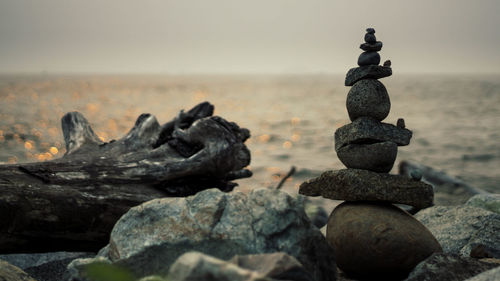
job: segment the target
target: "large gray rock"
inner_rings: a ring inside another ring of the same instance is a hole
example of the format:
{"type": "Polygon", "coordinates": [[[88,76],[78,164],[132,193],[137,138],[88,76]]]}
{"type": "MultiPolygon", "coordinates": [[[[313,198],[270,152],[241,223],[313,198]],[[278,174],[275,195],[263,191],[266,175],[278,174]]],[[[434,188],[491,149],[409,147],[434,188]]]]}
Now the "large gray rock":
{"type": "Polygon", "coordinates": [[[351,121],[363,116],[368,116],[381,121],[386,118],[389,113],[391,105],[388,93],[384,85],[376,79],[364,79],[355,83],[348,93],[346,101],[346,107],[351,121]]]}
{"type": "Polygon", "coordinates": [[[338,128],[335,132],[335,149],[337,152],[340,148],[349,144],[362,144],[389,141],[395,142],[399,146],[404,146],[409,144],[413,133],[407,129],[398,127],[391,124],[379,122],[378,120],[370,117],[360,117],[351,123],[338,128]]]}
{"type": "Polygon", "coordinates": [[[367,66],[363,66],[350,69],[346,75],[345,82],[345,86],[352,86],[357,82],[363,79],[378,79],[390,76],[392,75],[392,68],[383,66],[375,65],[369,65],[367,66]]]}
{"type": "Polygon", "coordinates": [[[339,159],[347,168],[362,169],[376,172],[385,173],[389,172],[392,168],[396,159],[398,147],[396,143],[388,141],[371,144],[350,144],[340,148],[337,152],[337,155],[339,159]]]}
{"type": "Polygon", "coordinates": [[[5,261],[1,260],[0,261],[0,281],[38,281],[31,277],[25,272],[21,269],[5,261]]]}
{"type": "Polygon", "coordinates": [[[197,252],[188,252],[179,257],[172,265],[169,272],[168,277],[170,280],[181,281],[273,281],[273,279],[264,276],[254,271],[244,269],[234,264],[197,252]]]}
{"type": "Polygon", "coordinates": [[[171,265],[181,254],[195,250],[222,259],[227,260],[236,255],[283,252],[295,257],[316,280],[335,280],[336,272],[334,253],[319,230],[312,225],[304,212],[303,205],[296,199],[284,192],[277,190],[255,190],[247,194],[239,192],[224,193],[216,189],[210,189],[186,198],[165,198],[153,200],[133,208],[117,222],[111,234],[108,257],[115,264],[127,267],[139,277],[155,274],[165,274],[171,265]]]}
{"type": "Polygon", "coordinates": [[[470,198],[466,203],[467,207],[468,206],[476,207],[491,211],[495,213],[500,214],[500,194],[479,194],[470,198]]]}
{"type": "Polygon", "coordinates": [[[457,255],[440,253],[436,253],[431,256],[416,266],[405,281],[433,281],[437,280],[442,281],[460,281],[465,280],[497,266],[499,264],[491,263],[487,263],[471,258],[461,257],[457,255]]]}
{"type": "Polygon", "coordinates": [[[467,281],[496,281],[500,280],[500,266],[497,267],[481,273],[473,277],[466,280],[467,281]]]}
{"type": "Polygon", "coordinates": [[[429,231],[409,214],[392,204],[375,202],[344,202],[334,209],[329,219],[327,227],[327,240],[335,248],[337,264],[339,268],[350,276],[365,278],[372,280],[385,280],[404,277],[420,262],[427,258],[433,253],[442,251],[440,245],[429,231]]]}
{"type": "Polygon", "coordinates": [[[461,205],[462,206],[436,206],[418,212],[415,217],[423,223],[435,236],[442,246],[445,253],[459,254],[466,257],[472,256],[480,258],[485,257],[500,258],[500,215],[483,209],[474,207],[461,205]]]}
{"type": "Polygon", "coordinates": [[[352,201],[382,201],[410,205],[420,209],[432,206],[433,198],[433,191],[432,186],[419,181],[412,180],[405,176],[380,173],[357,169],[342,169],[344,170],[329,171],[325,172],[317,178],[311,179],[301,184],[299,191],[300,194],[310,196],[322,196],[329,199],[352,201]]]}

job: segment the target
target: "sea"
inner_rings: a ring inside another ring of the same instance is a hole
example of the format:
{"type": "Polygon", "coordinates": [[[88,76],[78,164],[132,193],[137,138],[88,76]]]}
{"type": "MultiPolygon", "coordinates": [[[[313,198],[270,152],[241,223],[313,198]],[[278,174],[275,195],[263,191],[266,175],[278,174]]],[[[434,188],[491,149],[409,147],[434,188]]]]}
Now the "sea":
{"type": "MultiPolygon", "coordinates": [[[[246,143],[251,152],[252,159],[250,167],[254,175],[250,178],[238,180],[236,189],[245,192],[258,188],[274,188],[294,166],[296,172],[283,183],[283,189],[294,194],[301,183],[326,171],[345,168],[334,152],[334,133],[336,129],[350,122],[345,105],[349,87],[344,86],[344,75],[85,75],[63,75],[35,74],[31,75],[0,75],[0,164],[47,161],[64,156],[65,149],[59,120],[66,112],[79,111],[88,119],[97,135],[104,141],[121,138],[128,132],[141,112],[155,115],[160,123],[167,122],[176,116],[180,110],[187,110],[201,102],[208,101],[215,106],[215,114],[250,130],[252,136],[246,143]]],[[[500,75],[396,74],[380,80],[387,88],[391,101],[391,112],[383,122],[395,124],[398,118],[404,118],[407,128],[414,132],[410,145],[399,147],[397,160],[391,173],[397,173],[399,161],[408,160],[428,166],[458,178],[472,186],[500,194],[500,75]]]]}

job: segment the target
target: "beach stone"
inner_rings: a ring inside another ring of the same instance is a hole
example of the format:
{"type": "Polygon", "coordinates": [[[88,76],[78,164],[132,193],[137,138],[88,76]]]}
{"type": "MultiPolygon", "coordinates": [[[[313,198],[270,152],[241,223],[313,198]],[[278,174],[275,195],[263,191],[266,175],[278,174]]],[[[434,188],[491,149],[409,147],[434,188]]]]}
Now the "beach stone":
{"type": "Polygon", "coordinates": [[[336,152],[339,159],[347,168],[362,169],[382,173],[388,173],[392,168],[396,159],[397,153],[397,144],[393,142],[388,141],[372,144],[350,144],[341,148],[336,152]]]}
{"type": "Polygon", "coordinates": [[[500,215],[481,208],[463,205],[457,206],[435,206],[421,211],[416,214],[415,218],[422,222],[435,236],[442,246],[445,253],[458,254],[465,257],[473,256],[480,257],[500,258],[500,225],[500,215]]]}
{"type": "Polygon", "coordinates": [[[500,194],[479,194],[470,198],[465,204],[468,206],[476,207],[484,209],[493,212],[497,214],[500,214],[500,194]]]}
{"type": "Polygon", "coordinates": [[[374,43],[364,43],[360,45],[360,49],[362,49],[364,51],[380,51],[382,49],[383,45],[384,44],[380,41],[378,41],[374,43]]]}
{"type": "Polygon", "coordinates": [[[0,261],[0,280],[3,281],[38,281],[31,277],[25,272],[21,269],[5,261],[1,260],[0,261]]]}
{"type": "Polygon", "coordinates": [[[334,248],[336,252],[337,266],[349,276],[364,278],[369,277],[373,280],[385,280],[404,277],[419,263],[435,252],[440,252],[442,248],[430,232],[419,222],[406,212],[391,204],[371,202],[344,202],[335,208],[330,216],[327,227],[327,240],[334,248]]]}
{"type": "Polygon", "coordinates": [[[500,280],[500,266],[497,267],[483,272],[473,277],[466,280],[467,281],[496,281],[500,280]]]}
{"type": "Polygon", "coordinates": [[[432,206],[433,198],[433,191],[432,186],[419,181],[415,181],[405,176],[379,173],[358,169],[344,169],[340,170],[330,171],[325,172],[318,177],[307,181],[301,184],[299,188],[299,194],[310,196],[322,196],[325,198],[336,200],[357,201],[380,201],[403,204],[413,206],[420,209],[432,206]]]}
{"type": "Polygon", "coordinates": [[[226,261],[236,255],[283,252],[295,257],[316,280],[335,280],[336,272],[334,252],[329,246],[319,229],[314,226],[305,214],[302,202],[283,191],[266,189],[254,190],[247,194],[240,192],[224,193],[217,189],[209,189],[185,198],[163,198],[150,201],[130,209],[115,225],[110,236],[108,258],[116,265],[128,268],[138,277],[166,273],[173,262],[184,253],[195,250],[226,261]]]}
{"type": "Polygon", "coordinates": [[[456,281],[465,280],[496,267],[499,264],[482,262],[472,258],[461,257],[457,255],[441,253],[435,253],[417,265],[405,281],[433,281],[437,280],[442,281],[456,281]]]}
{"type": "Polygon", "coordinates": [[[386,60],[385,62],[384,60],[383,66],[386,67],[391,67],[391,61],[390,60],[386,60]]]}
{"type": "Polygon", "coordinates": [[[399,146],[404,146],[409,144],[413,133],[407,129],[397,127],[391,124],[379,122],[379,121],[371,117],[359,117],[351,123],[338,128],[335,132],[335,149],[337,152],[340,148],[349,144],[358,144],[379,142],[390,141],[394,142],[399,146]]]}
{"type": "Polygon", "coordinates": [[[368,28],[367,27],[366,32],[370,34],[375,34],[375,29],[373,28],[368,28]]]}
{"type": "Polygon", "coordinates": [[[208,280],[227,281],[272,281],[272,279],[264,276],[256,272],[239,267],[236,265],[199,252],[188,252],[180,256],[172,265],[169,272],[168,277],[169,280],[182,281],[204,281],[208,280]]]}
{"type": "Polygon", "coordinates": [[[367,51],[362,53],[361,53],[358,59],[358,65],[360,66],[373,65],[377,65],[379,64],[381,59],[379,53],[374,51],[367,51]]]}
{"type": "Polygon", "coordinates": [[[107,258],[98,256],[93,258],[79,258],[72,261],[68,264],[67,269],[67,274],[69,278],[63,280],[80,281],[92,281],[87,278],[87,267],[92,264],[98,263],[111,264],[111,261],[107,258]]]}
{"type": "Polygon", "coordinates": [[[367,43],[368,43],[372,44],[377,42],[376,37],[374,34],[375,33],[366,33],[364,37],[364,41],[367,43]]]}
{"type": "Polygon", "coordinates": [[[377,65],[370,65],[366,66],[363,66],[350,69],[346,75],[345,82],[345,86],[352,86],[357,82],[363,79],[378,79],[390,76],[392,75],[392,69],[389,67],[385,67],[377,65]]]}
{"type": "Polygon", "coordinates": [[[380,121],[384,119],[388,116],[391,106],[389,95],[384,85],[376,79],[364,79],[355,83],[350,90],[347,96],[346,105],[350,120],[353,121],[359,117],[368,116],[380,121]]]}
{"type": "Polygon", "coordinates": [[[254,271],[266,277],[272,278],[274,280],[312,281],[314,280],[312,277],[295,258],[285,253],[278,252],[276,253],[249,255],[237,255],[228,261],[242,268],[254,271]]]}

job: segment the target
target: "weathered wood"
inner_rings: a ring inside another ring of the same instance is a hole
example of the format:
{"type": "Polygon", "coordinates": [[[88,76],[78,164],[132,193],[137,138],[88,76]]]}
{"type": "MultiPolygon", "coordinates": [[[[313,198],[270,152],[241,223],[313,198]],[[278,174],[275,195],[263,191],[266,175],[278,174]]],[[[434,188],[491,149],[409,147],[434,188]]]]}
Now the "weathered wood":
{"type": "Polygon", "coordinates": [[[231,191],[235,185],[231,180],[252,176],[245,168],[250,162],[250,153],[243,142],[249,137],[249,131],[219,117],[213,115],[213,106],[208,103],[202,103],[186,113],[182,112],[170,122],[160,126],[155,117],[149,114],[142,114],[137,120],[134,127],[121,139],[104,143],[97,137],[86,119],[78,112],[67,113],[62,119],[62,126],[67,152],[62,158],[46,162],[0,166],[0,253],[59,251],[96,251],[108,242],[108,236],[115,222],[131,207],[154,198],[169,196],[186,196],[207,188],[217,187],[224,191],[231,191]]]}

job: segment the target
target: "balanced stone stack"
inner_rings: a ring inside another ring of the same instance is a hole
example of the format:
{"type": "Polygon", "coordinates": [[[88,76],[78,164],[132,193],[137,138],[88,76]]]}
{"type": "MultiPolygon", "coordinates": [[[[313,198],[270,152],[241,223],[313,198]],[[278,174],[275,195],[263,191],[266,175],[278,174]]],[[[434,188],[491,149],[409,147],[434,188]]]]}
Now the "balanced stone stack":
{"type": "Polygon", "coordinates": [[[419,210],[433,205],[433,187],[420,181],[421,175],[414,173],[411,179],[405,176],[388,174],[395,162],[398,146],[408,145],[413,133],[405,128],[404,119],[399,119],[396,125],[380,122],[388,116],[391,105],[388,93],[385,87],[378,79],[392,75],[390,61],[386,61],[383,66],[379,66],[382,42],[376,40],[374,28],[367,28],[364,42],[360,47],[364,52],[359,56],[358,63],[359,67],[350,69],[346,75],[345,86],[352,86],[347,96],[346,106],[351,123],[339,128],[335,133],[335,148],[338,158],[348,169],[326,172],[317,178],[305,182],[300,186],[299,193],[310,196],[322,196],[326,198],[345,201],[334,209],[329,218],[327,229],[327,240],[336,250],[337,266],[349,276],[357,278],[384,279],[402,279],[420,262],[435,252],[442,251],[441,247],[429,230],[405,211],[393,204],[404,204],[419,210]]]}

